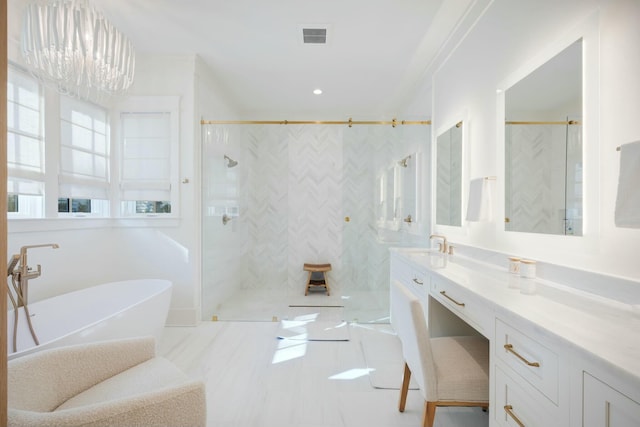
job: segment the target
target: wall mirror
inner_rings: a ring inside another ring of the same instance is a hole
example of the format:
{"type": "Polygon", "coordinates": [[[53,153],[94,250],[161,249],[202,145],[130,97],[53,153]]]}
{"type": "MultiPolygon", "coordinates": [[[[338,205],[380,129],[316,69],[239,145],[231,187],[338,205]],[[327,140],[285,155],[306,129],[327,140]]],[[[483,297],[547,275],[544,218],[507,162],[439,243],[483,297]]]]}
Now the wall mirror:
{"type": "Polygon", "coordinates": [[[440,225],[461,226],[462,212],[462,139],[463,123],[459,122],[436,137],[436,224],[440,225]]]}
{"type": "Polygon", "coordinates": [[[582,132],[582,52],[583,44],[581,38],[569,46],[507,90],[505,96],[505,230],[556,235],[583,235],[583,155],[582,132]]]}

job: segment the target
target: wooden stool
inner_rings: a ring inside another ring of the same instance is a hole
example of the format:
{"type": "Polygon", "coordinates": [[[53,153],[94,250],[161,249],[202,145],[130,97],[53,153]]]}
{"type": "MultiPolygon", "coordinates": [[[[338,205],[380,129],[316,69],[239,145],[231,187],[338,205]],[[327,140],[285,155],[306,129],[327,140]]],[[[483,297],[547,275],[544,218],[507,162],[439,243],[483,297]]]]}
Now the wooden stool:
{"type": "Polygon", "coordinates": [[[328,282],[324,273],[331,270],[331,264],[309,264],[305,263],[303,269],[305,271],[309,271],[307,286],[306,284],[305,295],[307,297],[310,286],[324,286],[326,289],[326,293],[329,297],[330,293],[330,290],[328,282]],[[312,277],[314,273],[320,273],[315,276],[322,276],[315,278],[312,277]]]}

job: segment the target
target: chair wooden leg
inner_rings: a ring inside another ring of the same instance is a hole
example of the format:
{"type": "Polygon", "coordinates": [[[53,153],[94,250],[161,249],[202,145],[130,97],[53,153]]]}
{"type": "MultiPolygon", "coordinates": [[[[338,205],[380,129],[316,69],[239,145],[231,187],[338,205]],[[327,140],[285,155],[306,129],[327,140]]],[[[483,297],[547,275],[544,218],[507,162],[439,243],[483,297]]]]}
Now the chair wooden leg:
{"type": "Polygon", "coordinates": [[[425,402],[424,410],[423,415],[423,424],[422,422],[423,427],[433,427],[435,416],[436,409],[437,407],[436,402],[425,402]]]}
{"type": "Polygon", "coordinates": [[[409,386],[411,375],[410,369],[405,362],[404,368],[403,381],[402,383],[399,404],[399,411],[404,413],[406,402],[409,386]]]}

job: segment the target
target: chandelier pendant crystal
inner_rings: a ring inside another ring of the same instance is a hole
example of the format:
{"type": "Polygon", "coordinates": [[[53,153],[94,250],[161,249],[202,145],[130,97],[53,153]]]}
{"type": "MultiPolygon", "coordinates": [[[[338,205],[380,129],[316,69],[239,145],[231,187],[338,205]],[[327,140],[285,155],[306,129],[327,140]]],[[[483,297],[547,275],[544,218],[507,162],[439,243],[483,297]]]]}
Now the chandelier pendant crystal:
{"type": "Polygon", "coordinates": [[[115,96],[124,94],[133,82],[135,67],[135,53],[132,43],[86,0],[58,0],[48,1],[38,0],[26,6],[23,23],[21,42],[21,48],[24,59],[31,72],[39,79],[56,87],[59,92],[94,101],[107,96],[115,96]]]}

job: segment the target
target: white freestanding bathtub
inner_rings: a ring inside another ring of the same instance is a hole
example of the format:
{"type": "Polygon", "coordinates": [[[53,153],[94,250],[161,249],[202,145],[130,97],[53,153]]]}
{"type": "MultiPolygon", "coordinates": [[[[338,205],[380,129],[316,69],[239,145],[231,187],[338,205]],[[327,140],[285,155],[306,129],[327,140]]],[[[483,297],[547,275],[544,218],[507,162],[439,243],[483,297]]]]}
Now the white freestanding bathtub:
{"type": "Polygon", "coordinates": [[[8,311],[7,347],[9,360],[31,353],[46,349],[82,343],[139,336],[154,336],[157,342],[161,337],[169,309],[172,285],[170,281],[155,279],[145,279],[107,283],[72,292],[32,303],[28,305],[33,327],[40,343],[37,347],[30,332],[23,308],[19,308],[17,343],[17,351],[13,352],[13,337],[14,309],[8,311]]]}

